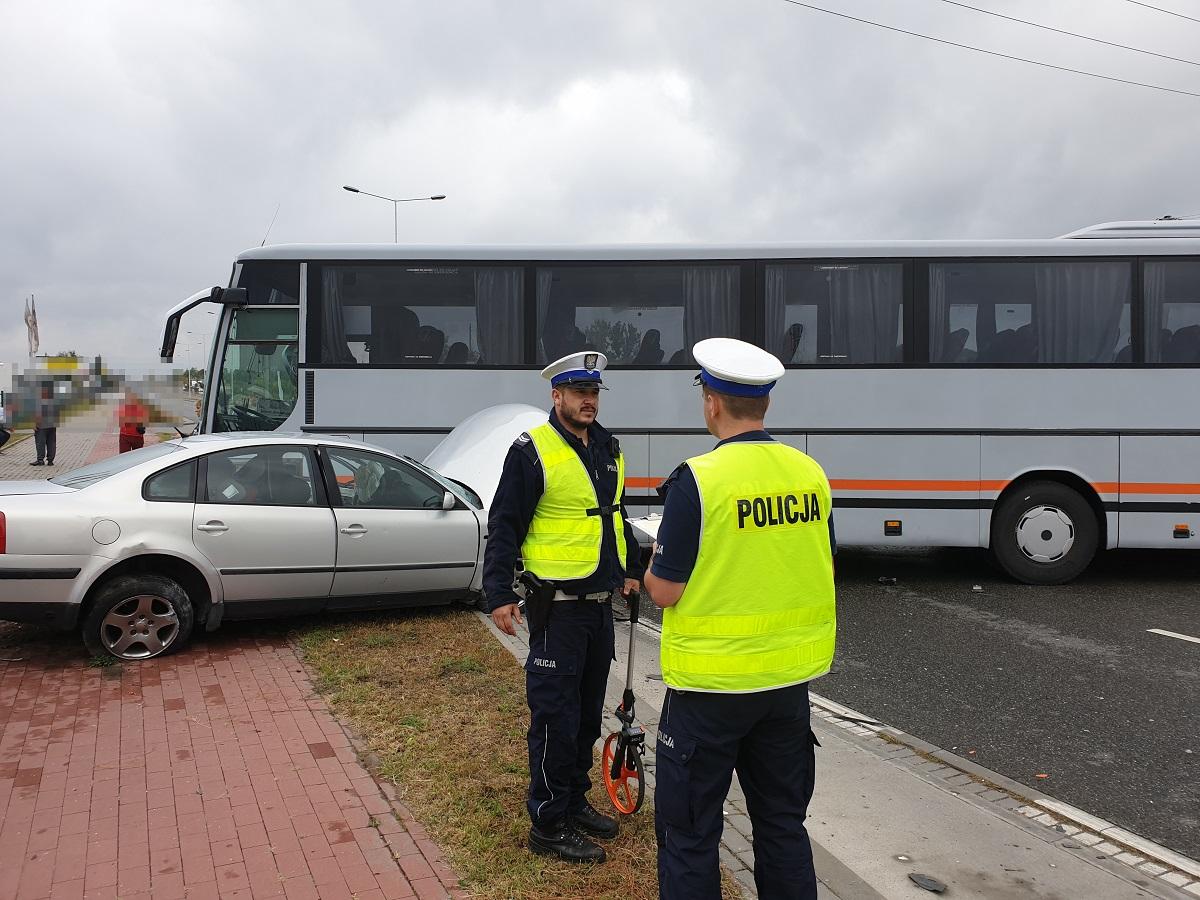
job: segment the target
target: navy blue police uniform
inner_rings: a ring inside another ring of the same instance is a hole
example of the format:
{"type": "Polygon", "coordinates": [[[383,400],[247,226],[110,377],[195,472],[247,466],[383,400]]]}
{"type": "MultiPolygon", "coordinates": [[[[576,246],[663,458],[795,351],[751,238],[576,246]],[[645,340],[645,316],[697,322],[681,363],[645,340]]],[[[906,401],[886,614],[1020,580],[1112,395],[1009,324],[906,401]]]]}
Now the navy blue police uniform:
{"type": "MultiPolygon", "coordinates": [[[[815,897],[816,877],[807,840],[798,847],[795,837],[804,833],[805,812],[814,790],[816,738],[810,727],[807,682],[779,689],[747,693],[684,692],[669,688],[658,728],[656,790],[660,897],[669,900],[717,900],[720,896],[719,878],[706,865],[720,840],[724,825],[723,806],[735,768],[754,819],[755,876],[760,898],[774,900],[815,897]],[[671,833],[671,853],[664,852],[667,822],[687,821],[691,827],[671,833]]],[[[688,582],[698,557],[701,529],[701,499],[694,475],[686,463],[680,465],[659,489],[666,499],[651,570],[659,578],[678,583],[688,582]]],[[[765,430],[755,430],[731,437],[718,443],[774,441],[765,430]]],[[[830,545],[836,553],[833,517],[828,515],[830,545]]]]}
{"type": "MultiPolygon", "coordinates": [[[[547,832],[585,808],[594,746],[601,733],[604,698],[610,664],[615,655],[612,609],[608,599],[626,578],[642,579],[640,548],[627,518],[623,514],[626,560],[620,561],[611,516],[602,516],[602,543],[597,570],[588,578],[554,583],[556,588],[576,600],[554,602],[545,624],[531,625],[526,672],[526,688],[531,720],[528,736],[530,783],[527,805],[534,827],[547,832]]],[[[489,612],[520,600],[513,588],[514,570],[521,547],[545,487],[543,471],[529,435],[522,435],[509,449],[490,512],[483,584],[489,612]]],[[[618,441],[598,423],[589,425],[587,445],[566,429],[551,410],[548,421],[577,453],[594,485],[597,497],[616,496],[618,441]]]]}

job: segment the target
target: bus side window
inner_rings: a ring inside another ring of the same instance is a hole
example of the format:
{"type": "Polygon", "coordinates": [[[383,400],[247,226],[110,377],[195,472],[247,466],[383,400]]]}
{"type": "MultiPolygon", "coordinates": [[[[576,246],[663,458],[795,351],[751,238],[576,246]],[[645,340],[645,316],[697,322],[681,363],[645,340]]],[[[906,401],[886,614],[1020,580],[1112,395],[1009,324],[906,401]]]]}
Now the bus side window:
{"type": "Polygon", "coordinates": [[[1200,363],[1200,260],[1146,260],[1143,266],[1143,292],[1145,313],[1146,361],[1155,363],[1193,364],[1200,363]]]}
{"type": "Polygon", "coordinates": [[[522,267],[502,266],[379,264],[373,265],[326,265],[315,268],[310,295],[317,296],[321,362],[342,365],[406,365],[422,367],[482,365],[518,365],[524,362],[524,271],[522,267]]]}
{"type": "Polygon", "coordinates": [[[1017,364],[1107,364],[1130,361],[1133,351],[1123,352],[1130,342],[1132,267],[1129,262],[1052,260],[1032,262],[1023,261],[942,261],[929,265],[930,361],[936,363],[1017,364]]]}
{"type": "Polygon", "coordinates": [[[766,266],[765,308],[766,348],[787,364],[891,364],[903,361],[904,344],[903,321],[903,263],[874,263],[845,260],[815,263],[796,263],[766,266]]]}
{"type": "Polygon", "coordinates": [[[739,322],[740,267],[706,264],[653,266],[620,264],[537,269],[538,361],[544,363],[581,350],[603,351],[611,364],[647,367],[691,364],[690,347],[702,338],[736,336],[739,322]]]}

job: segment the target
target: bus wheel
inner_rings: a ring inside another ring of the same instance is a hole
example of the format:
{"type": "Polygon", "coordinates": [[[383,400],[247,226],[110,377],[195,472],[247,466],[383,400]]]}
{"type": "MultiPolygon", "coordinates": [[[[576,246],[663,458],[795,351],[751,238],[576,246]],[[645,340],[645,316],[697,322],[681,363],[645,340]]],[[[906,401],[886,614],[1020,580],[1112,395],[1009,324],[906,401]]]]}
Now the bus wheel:
{"type": "Polygon", "coordinates": [[[1086,500],[1072,488],[1054,481],[1030,481],[1002,499],[992,515],[991,549],[1001,568],[1016,580],[1029,584],[1054,585],[1071,581],[1084,571],[1094,556],[1098,546],[1099,528],[1094,512],[1086,500]]]}

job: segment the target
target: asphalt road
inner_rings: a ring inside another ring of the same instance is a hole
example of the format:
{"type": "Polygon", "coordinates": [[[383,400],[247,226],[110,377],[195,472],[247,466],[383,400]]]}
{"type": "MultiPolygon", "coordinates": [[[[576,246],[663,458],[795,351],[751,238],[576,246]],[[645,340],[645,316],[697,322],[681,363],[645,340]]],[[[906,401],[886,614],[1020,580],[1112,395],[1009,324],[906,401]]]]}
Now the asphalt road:
{"type": "Polygon", "coordinates": [[[814,691],[1190,856],[1200,860],[1200,645],[1147,632],[1151,627],[1200,637],[1200,552],[1121,551],[1102,554],[1083,577],[1071,585],[1046,588],[1014,584],[995,569],[985,551],[842,549],[837,554],[838,649],[832,673],[813,684],[814,691]],[[880,576],[897,578],[896,585],[880,585],[880,576]]]}

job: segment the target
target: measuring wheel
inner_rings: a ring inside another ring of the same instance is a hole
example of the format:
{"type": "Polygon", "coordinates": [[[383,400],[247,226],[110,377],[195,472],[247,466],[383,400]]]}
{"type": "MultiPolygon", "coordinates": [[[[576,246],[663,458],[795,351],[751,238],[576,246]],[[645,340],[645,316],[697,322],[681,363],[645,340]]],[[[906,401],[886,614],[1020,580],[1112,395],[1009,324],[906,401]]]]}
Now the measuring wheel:
{"type": "Polygon", "coordinates": [[[645,793],[645,781],[641,747],[624,739],[624,734],[612,733],[605,741],[602,757],[602,767],[606,789],[613,806],[619,813],[627,815],[635,813],[641,808],[645,793]]]}

